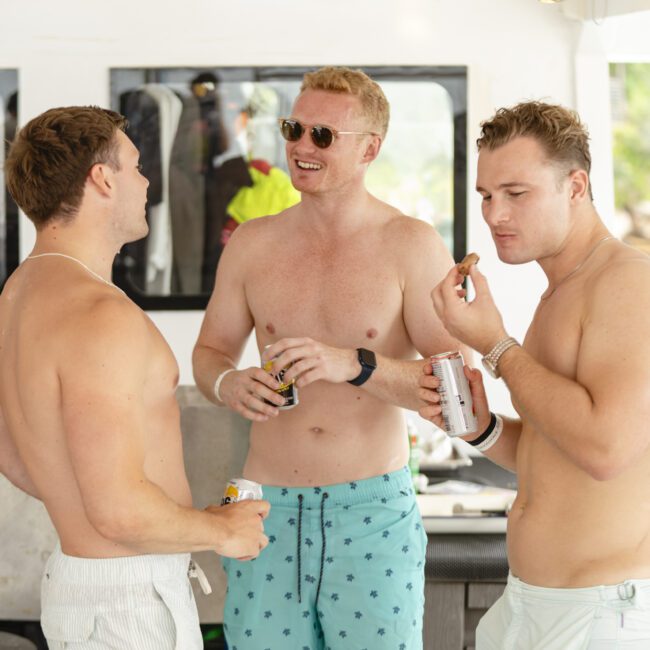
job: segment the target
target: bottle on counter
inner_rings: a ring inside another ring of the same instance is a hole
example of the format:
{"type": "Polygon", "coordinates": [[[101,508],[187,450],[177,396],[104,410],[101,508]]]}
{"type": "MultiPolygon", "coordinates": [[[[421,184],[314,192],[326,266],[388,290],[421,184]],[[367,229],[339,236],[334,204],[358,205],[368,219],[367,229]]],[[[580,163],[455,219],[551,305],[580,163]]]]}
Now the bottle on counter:
{"type": "Polygon", "coordinates": [[[421,451],[419,445],[419,436],[417,428],[413,422],[409,420],[407,423],[407,431],[409,442],[409,466],[414,483],[416,486],[416,478],[420,472],[420,459],[421,451]]]}

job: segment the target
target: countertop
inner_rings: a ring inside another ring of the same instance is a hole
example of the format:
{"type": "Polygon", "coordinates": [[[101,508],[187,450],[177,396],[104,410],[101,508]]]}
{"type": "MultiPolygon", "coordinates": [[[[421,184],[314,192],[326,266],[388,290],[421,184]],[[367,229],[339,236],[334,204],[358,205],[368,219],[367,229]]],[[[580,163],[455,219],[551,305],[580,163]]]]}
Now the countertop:
{"type": "MultiPolygon", "coordinates": [[[[516,475],[502,468],[483,457],[472,457],[472,466],[462,467],[451,470],[424,470],[429,479],[429,484],[449,480],[467,481],[484,485],[493,488],[517,489],[516,475]]],[[[436,516],[423,516],[423,522],[427,533],[431,535],[442,534],[497,534],[506,535],[507,517],[493,514],[482,515],[436,516]]]]}

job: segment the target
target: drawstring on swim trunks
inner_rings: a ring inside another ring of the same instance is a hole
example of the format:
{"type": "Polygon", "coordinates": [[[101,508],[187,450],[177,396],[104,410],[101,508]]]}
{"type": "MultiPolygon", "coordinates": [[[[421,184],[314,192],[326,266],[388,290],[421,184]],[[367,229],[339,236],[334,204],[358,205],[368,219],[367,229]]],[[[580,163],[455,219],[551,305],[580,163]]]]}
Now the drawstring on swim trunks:
{"type": "MultiPolygon", "coordinates": [[[[320,512],[320,523],[322,544],[319,576],[316,594],[315,605],[317,605],[321,587],[324,567],[326,548],[326,536],[324,518],[324,505],[325,501],[329,496],[328,492],[324,492],[321,499],[320,512]]],[[[298,515],[297,538],[297,554],[298,576],[298,603],[302,602],[301,597],[302,593],[301,584],[301,556],[302,534],[303,494],[298,494],[298,515]]]]}
{"type": "Polygon", "coordinates": [[[317,607],[321,586],[323,574],[326,548],[326,538],[324,520],[324,505],[325,501],[329,496],[328,492],[324,492],[321,501],[320,516],[321,530],[322,544],[321,555],[320,570],[315,602],[315,607],[317,607]]]}
{"type": "Polygon", "coordinates": [[[202,590],[205,595],[208,595],[212,593],[212,589],[210,584],[204,572],[200,566],[192,559],[190,559],[188,569],[188,578],[193,579],[197,579],[202,590]]]}
{"type": "Polygon", "coordinates": [[[298,498],[299,503],[298,512],[298,518],[297,541],[297,553],[298,575],[298,602],[301,603],[301,531],[302,521],[303,499],[303,495],[299,493],[298,498]]]}

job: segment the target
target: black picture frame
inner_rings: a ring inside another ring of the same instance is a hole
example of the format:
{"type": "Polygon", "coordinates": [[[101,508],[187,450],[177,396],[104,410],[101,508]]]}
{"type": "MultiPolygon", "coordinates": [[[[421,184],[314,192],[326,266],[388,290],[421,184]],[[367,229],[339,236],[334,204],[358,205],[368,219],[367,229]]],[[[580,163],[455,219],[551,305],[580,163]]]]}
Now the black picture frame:
{"type": "MultiPolygon", "coordinates": [[[[351,65],[363,70],[378,82],[412,80],[434,81],[449,93],[453,118],[453,255],[456,260],[462,259],[466,253],[467,235],[467,68],[463,66],[397,66],[351,65]]],[[[300,80],[305,73],[320,66],[261,66],[257,67],[205,67],[127,68],[111,68],[111,108],[119,111],[119,94],[124,88],[123,79],[131,79],[133,84],[144,83],[186,82],[203,72],[216,74],[223,81],[277,81],[300,80]]],[[[116,258],[113,269],[113,281],[144,310],[204,310],[210,297],[209,293],[193,294],[150,295],[129,280],[128,261],[121,252],[116,258]]]]}
{"type": "MultiPolygon", "coordinates": [[[[0,169],[4,196],[0,199],[0,290],[2,290],[7,279],[19,265],[19,216],[18,207],[13,200],[7,189],[3,171],[0,169]]],[[[15,136],[18,122],[18,71],[14,69],[0,69],[0,100],[2,113],[1,126],[0,130],[4,144],[3,162],[7,154],[11,143],[15,136]]]]}

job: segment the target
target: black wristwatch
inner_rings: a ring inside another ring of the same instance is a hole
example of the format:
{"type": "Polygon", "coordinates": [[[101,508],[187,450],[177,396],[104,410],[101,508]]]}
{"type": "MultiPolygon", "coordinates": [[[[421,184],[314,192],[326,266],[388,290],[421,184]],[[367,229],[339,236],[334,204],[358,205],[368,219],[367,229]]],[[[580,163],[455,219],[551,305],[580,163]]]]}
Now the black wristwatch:
{"type": "Polygon", "coordinates": [[[357,377],[351,380],[347,382],[356,386],[360,386],[368,380],[376,368],[377,366],[376,358],[374,352],[363,348],[358,348],[357,350],[359,363],[361,366],[361,372],[357,377]]]}

